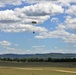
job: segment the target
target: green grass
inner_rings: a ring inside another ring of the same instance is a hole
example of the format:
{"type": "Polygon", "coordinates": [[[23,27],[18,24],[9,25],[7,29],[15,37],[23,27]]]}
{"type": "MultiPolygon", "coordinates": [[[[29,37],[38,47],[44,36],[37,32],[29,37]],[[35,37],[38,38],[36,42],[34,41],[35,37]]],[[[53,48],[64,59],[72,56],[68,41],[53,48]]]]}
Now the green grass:
{"type": "Polygon", "coordinates": [[[11,62],[0,62],[0,66],[4,66],[8,67],[6,66],[11,67],[58,67],[71,68],[76,68],[76,62],[29,62],[23,63],[11,62]]]}
{"type": "MultiPolygon", "coordinates": [[[[49,67],[51,68],[46,67],[42,68],[44,67],[36,67],[32,68],[34,67],[30,68],[32,67],[28,68],[20,68],[22,69],[18,68],[13,68],[9,67],[8,69],[8,67],[4,68],[5,67],[0,67],[0,75],[76,75],[76,74],[67,72],[59,72],[54,70],[58,70],[59,69],[60,71],[60,68],[53,68],[49,67]],[[42,69],[44,70],[41,70],[42,69]]],[[[72,69],[68,69],[69,71],[73,71],[73,69],[71,70],[72,69]]],[[[64,68],[61,69],[66,71],[66,69],[64,68]]],[[[75,67],[74,69],[74,73],[76,71],[75,67]]]]}
{"type": "Polygon", "coordinates": [[[0,62],[0,75],[76,75],[75,71],[76,73],[76,66],[75,68],[76,64],[76,63],[71,63],[73,62],[69,63],[32,63],[34,62],[30,63],[15,63],[11,62],[13,63],[9,62],[0,62]]]}

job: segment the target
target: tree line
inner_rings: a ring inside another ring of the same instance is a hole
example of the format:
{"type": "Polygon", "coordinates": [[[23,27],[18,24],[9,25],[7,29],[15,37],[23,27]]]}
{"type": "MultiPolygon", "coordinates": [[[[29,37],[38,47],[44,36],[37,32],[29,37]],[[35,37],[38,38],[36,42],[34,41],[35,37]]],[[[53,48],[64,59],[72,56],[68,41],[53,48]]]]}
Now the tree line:
{"type": "Polygon", "coordinates": [[[1,61],[7,62],[5,61],[10,62],[76,62],[76,58],[60,58],[62,59],[56,58],[50,58],[50,57],[46,59],[40,58],[20,58],[22,59],[18,58],[0,58],[0,62],[1,61]]]}

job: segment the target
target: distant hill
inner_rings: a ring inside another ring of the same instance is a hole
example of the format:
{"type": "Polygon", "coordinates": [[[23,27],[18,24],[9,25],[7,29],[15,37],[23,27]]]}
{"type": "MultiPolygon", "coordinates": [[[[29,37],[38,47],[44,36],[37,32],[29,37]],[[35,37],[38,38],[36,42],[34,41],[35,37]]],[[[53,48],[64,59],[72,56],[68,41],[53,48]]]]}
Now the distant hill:
{"type": "Polygon", "coordinates": [[[47,53],[45,54],[4,54],[0,55],[0,58],[50,58],[48,57],[55,58],[76,58],[76,54],[70,54],[72,53],[68,54],[56,53],[47,53]]]}

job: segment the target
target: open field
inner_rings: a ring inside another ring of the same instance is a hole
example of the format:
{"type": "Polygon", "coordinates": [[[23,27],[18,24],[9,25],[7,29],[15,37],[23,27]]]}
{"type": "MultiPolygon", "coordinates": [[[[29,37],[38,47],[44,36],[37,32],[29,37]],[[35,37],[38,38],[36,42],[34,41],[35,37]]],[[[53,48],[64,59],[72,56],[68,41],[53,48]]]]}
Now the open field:
{"type": "Polygon", "coordinates": [[[0,75],[76,75],[76,63],[71,63],[73,62],[69,63],[34,63],[36,62],[32,63],[16,63],[4,62],[0,62],[0,75]]]}
{"type": "Polygon", "coordinates": [[[76,68],[71,68],[73,69],[67,68],[68,69],[64,68],[57,68],[53,67],[55,68],[51,67],[50,68],[48,67],[38,67],[26,68],[12,67],[0,67],[0,75],[76,75],[76,68]]]}

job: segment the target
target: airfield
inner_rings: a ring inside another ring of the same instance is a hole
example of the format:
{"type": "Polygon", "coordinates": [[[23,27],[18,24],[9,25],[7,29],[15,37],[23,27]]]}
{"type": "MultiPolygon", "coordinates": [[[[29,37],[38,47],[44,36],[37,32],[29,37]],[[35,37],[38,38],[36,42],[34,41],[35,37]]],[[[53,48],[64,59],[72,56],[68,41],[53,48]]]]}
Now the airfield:
{"type": "Polygon", "coordinates": [[[0,62],[0,75],[76,75],[76,63],[74,62],[66,62],[68,63],[62,62],[55,63],[51,62],[44,62],[46,63],[42,62],[33,62],[29,63],[31,62],[24,63],[20,63],[6,62],[0,62]]]}

